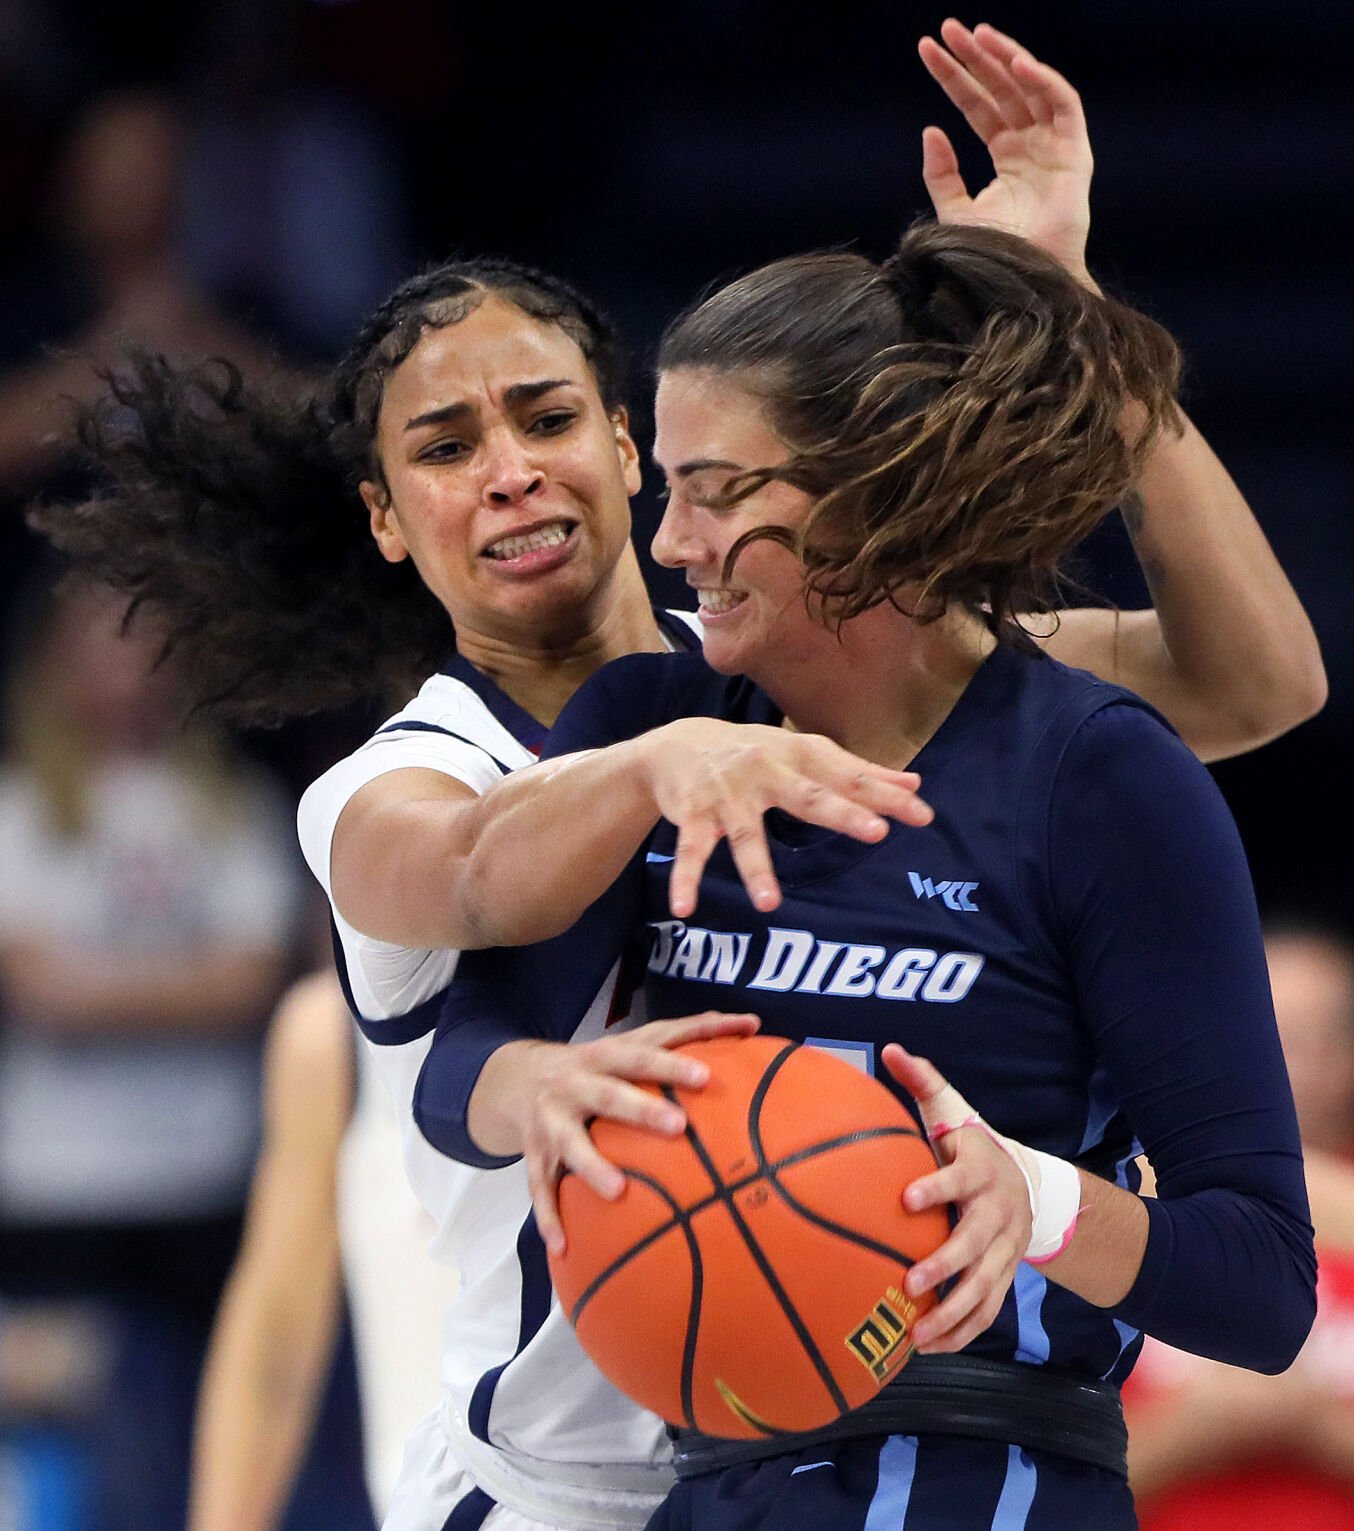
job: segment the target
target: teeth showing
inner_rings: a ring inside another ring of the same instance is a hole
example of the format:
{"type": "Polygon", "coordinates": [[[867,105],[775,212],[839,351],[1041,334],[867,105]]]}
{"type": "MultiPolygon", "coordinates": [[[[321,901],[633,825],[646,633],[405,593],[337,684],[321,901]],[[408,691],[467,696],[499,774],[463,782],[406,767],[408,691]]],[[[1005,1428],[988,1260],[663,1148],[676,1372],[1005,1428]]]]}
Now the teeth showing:
{"type": "Polygon", "coordinates": [[[724,588],[713,589],[703,588],[697,592],[699,606],[702,611],[717,615],[732,609],[747,598],[744,593],[724,588]]]}
{"type": "Polygon", "coordinates": [[[569,527],[563,523],[556,523],[526,535],[506,537],[490,545],[486,550],[488,556],[497,560],[509,560],[519,557],[528,552],[563,545],[569,534],[569,527]]]}

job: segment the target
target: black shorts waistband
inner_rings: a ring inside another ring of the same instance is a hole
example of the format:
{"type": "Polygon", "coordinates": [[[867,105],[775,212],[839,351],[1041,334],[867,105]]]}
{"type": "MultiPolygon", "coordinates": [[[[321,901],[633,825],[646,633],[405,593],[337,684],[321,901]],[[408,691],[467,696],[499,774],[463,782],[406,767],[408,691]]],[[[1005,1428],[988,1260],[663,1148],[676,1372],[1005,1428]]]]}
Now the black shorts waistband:
{"type": "Polygon", "coordinates": [[[916,1355],[874,1400],[813,1432],[780,1434],[761,1441],[728,1440],[692,1432],[675,1432],[674,1462],[678,1478],[689,1478],[808,1448],[873,1435],[943,1435],[1002,1442],[1027,1449],[1055,1453],[1127,1478],[1127,1432],[1117,1386],[1070,1377],[1040,1366],[965,1356],[916,1355]]]}

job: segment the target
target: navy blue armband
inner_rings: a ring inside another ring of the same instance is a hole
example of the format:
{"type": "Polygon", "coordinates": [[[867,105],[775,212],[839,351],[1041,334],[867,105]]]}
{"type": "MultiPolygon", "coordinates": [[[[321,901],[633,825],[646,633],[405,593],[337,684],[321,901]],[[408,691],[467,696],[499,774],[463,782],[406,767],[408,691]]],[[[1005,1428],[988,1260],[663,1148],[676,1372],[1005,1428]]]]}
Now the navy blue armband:
{"type": "Polygon", "coordinates": [[[424,1138],[443,1155],[478,1169],[499,1169],[518,1162],[520,1154],[502,1156],[486,1153],[471,1138],[468,1126],[469,1101],[487,1060],[505,1044],[524,1039],[522,1031],[496,1014],[480,1014],[439,1025],[416,1082],[413,1097],[413,1119],[424,1138]]]}
{"type": "Polygon", "coordinates": [[[453,980],[442,993],[435,1033],[414,1090],[414,1120],[425,1139],[442,1154],[477,1168],[498,1169],[521,1157],[487,1155],[469,1136],[468,1113],[471,1097],[488,1058],[508,1041],[535,1040],[563,1043],[573,1038],[616,966],[634,923],[634,908],[643,888],[644,860],[642,851],[570,930],[547,941],[520,948],[493,948],[461,953],[453,980]]]}

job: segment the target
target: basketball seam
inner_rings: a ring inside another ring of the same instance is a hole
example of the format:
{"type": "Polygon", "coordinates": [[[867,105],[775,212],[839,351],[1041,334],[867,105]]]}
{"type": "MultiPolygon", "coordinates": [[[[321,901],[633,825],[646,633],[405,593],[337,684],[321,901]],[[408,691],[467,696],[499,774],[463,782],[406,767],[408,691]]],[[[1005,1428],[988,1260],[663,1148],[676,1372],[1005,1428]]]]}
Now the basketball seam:
{"type": "MultiPolygon", "coordinates": [[[[784,1165],[772,1166],[765,1152],[760,1130],[761,1114],[770,1086],[786,1054],[769,1065],[759,1081],[749,1104],[748,1135],[762,1176],[789,1207],[808,1222],[854,1245],[895,1261],[909,1269],[916,1263],[914,1258],[901,1251],[858,1231],[837,1224],[801,1203],[779,1180],[778,1172],[784,1165]]],[[[900,1135],[920,1136],[902,1129],[900,1135]]]]}
{"type": "MultiPolygon", "coordinates": [[[[701,1160],[711,1180],[749,1251],[837,1408],[844,1413],[851,1407],[830,1368],[780,1281],[773,1267],[721,1178],[698,1132],[688,1120],[686,1136],[701,1160]]],[[[789,1044],[768,1066],[768,1071],[775,1071],[795,1049],[795,1044],[789,1044]]],[[[664,1087],[663,1094],[676,1105],[676,1098],[670,1087],[664,1087]]]]}
{"type": "MultiPolygon", "coordinates": [[[[690,1226],[689,1215],[685,1214],[660,1182],[640,1171],[626,1170],[626,1176],[650,1187],[673,1211],[673,1219],[663,1227],[663,1234],[679,1228],[685,1237],[692,1264],[691,1294],[682,1361],[680,1388],[685,1422],[694,1430],[693,1375],[696,1343],[703,1295],[703,1264],[698,1241],[690,1226]]],[[[634,1246],[594,1279],[579,1297],[570,1314],[570,1322],[576,1327],[584,1308],[601,1287],[644,1247],[654,1242],[655,1235],[649,1235],[640,1245],[634,1246]]]]}
{"type": "MultiPolygon", "coordinates": [[[[588,1304],[611,1279],[638,1256],[676,1228],[681,1230],[691,1260],[692,1278],[680,1373],[681,1406],[688,1428],[697,1429],[694,1404],[694,1371],[698,1347],[703,1293],[703,1263],[699,1241],[692,1220],[716,1204],[722,1204],[838,1411],[847,1412],[850,1406],[826,1360],[734,1198],[743,1190],[761,1181],[769,1181],[780,1200],[805,1221],[847,1242],[910,1268],[915,1258],[814,1212],[798,1200],[778,1179],[785,1170],[855,1143],[883,1137],[920,1137],[914,1128],[898,1126],[865,1128],[804,1147],[773,1162],[767,1154],[761,1131],[761,1118],[772,1081],[799,1047],[791,1042],[766,1066],[749,1102],[747,1130],[757,1169],[736,1181],[725,1181],[699,1133],[689,1120],[684,1134],[711,1183],[711,1194],[684,1210],[661,1182],[638,1170],[622,1167],[623,1175],[652,1189],[669,1209],[671,1217],[628,1248],[592,1279],[573,1305],[570,1320],[576,1326],[588,1304]]],[[[747,1421],[771,1437],[793,1433],[747,1421]]],[[[674,1090],[665,1087],[661,1094],[678,1105],[674,1090]]]]}

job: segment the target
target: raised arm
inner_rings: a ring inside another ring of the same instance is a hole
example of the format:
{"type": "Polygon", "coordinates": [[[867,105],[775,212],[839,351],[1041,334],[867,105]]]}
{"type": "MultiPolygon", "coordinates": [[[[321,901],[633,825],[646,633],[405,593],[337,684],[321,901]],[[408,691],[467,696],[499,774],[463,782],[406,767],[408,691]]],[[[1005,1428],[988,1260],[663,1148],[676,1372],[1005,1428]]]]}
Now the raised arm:
{"type": "MultiPolygon", "coordinates": [[[[1253,748],[1308,719],[1325,704],[1326,680],[1317,640],[1304,610],[1239,489],[1192,423],[1182,417],[1182,432],[1160,440],[1125,515],[1156,609],[1124,613],[1088,608],[1063,612],[1056,631],[1041,641],[1053,656],[1132,689],[1160,709],[1202,759],[1220,758],[1253,748]]],[[[1063,77],[990,25],[970,30],[951,18],[941,28],[941,41],[925,37],[918,46],[923,63],[989,150],[995,178],[975,196],[968,195],[951,140],[938,126],[927,127],[923,137],[923,176],[940,221],[988,223],[1022,235],[1057,256],[1080,279],[1094,287],[1086,266],[1092,152],[1079,95],[1063,77]]],[[[1033,618],[1028,626],[1036,633],[1046,624],[1033,618]]]]}

